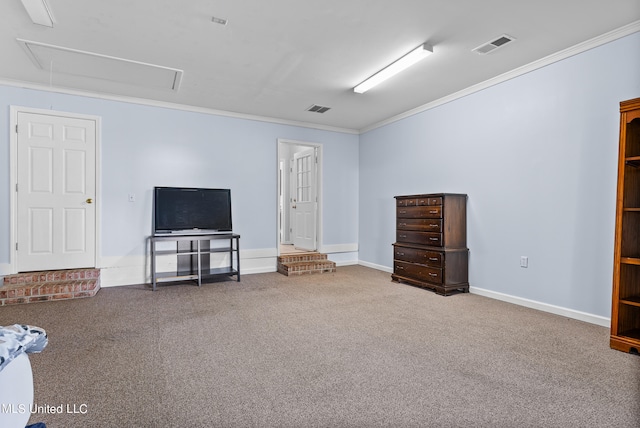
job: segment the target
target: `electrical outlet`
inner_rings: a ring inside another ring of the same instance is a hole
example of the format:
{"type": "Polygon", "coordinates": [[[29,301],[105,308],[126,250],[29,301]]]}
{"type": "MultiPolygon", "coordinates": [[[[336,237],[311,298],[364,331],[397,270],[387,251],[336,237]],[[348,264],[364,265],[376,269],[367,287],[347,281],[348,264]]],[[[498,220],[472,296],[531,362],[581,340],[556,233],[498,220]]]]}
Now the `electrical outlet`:
{"type": "Polygon", "coordinates": [[[135,202],[136,198],[135,194],[130,193],[129,195],[128,193],[128,198],[129,202],[135,202]]]}
{"type": "Polygon", "coordinates": [[[527,268],[528,266],[528,257],[526,256],[521,256],[520,259],[520,266],[524,268],[527,268]]]}

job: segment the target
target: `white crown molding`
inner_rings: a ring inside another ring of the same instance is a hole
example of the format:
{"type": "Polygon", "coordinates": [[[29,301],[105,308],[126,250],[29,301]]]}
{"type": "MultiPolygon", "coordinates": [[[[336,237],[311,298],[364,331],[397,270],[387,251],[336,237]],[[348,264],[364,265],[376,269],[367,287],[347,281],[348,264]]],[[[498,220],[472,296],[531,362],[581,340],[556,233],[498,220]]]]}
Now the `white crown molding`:
{"type": "Polygon", "coordinates": [[[586,51],[640,31],[640,20],[639,20],[624,26],[545,57],[472,86],[429,103],[423,105],[379,122],[359,130],[360,135],[370,131],[442,105],[517,77],[586,51]]]}
{"type": "Polygon", "coordinates": [[[248,120],[291,126],[357,135],[359,131],[355,129],[336,127],[305,122],[301,122],[247,114],[186,105],[182,104],[124,96],[106,94],[102,93],[78,90],[67,88],[56,88],[42,84],[38,84],[16,80],[0,79],[0,85],[34,90],[38,90],[61,94],[128,103],[190,112],[248,120]]]}
{"type": "Polygon", "coordinates": [[[621,38],[640,31],[640,19],[629,24],[535,61],[447,96],[376,123],[361,129],[342,128],[274,118],[192,106],[182,104],[144,99],[134,97],[120,96],[76,90],[65,88],[53,88],[44,84],[36,84],[5,79],[0,79],[0,85],[10,86],[56,93],[122,102],[192,112],[292,126],[358,135],[362,134],[381,127],[450,102],[506,81],[562,60],[621,38]]]}

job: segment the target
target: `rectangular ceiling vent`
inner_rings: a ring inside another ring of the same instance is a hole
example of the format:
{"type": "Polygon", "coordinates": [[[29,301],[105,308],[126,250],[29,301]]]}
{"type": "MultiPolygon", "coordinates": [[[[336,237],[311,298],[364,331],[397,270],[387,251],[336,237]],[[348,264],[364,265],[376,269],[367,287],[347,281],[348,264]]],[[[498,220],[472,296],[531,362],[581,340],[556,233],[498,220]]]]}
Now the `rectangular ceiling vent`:
{"type": "Polygon", "coordinates": [[[516,39],[512,37],[504,34],[492,41],[483,44],[471,50],[472,51],[483,55],[493,51],[515,40],[516,39]]]}
{"type": "Polygon", "coordinates": [[[319,113],[324,113],[329,110],[330,110],[330,107],[323,106],[317,105],[314,104],[305,110],[307,111],[319,113]]]}

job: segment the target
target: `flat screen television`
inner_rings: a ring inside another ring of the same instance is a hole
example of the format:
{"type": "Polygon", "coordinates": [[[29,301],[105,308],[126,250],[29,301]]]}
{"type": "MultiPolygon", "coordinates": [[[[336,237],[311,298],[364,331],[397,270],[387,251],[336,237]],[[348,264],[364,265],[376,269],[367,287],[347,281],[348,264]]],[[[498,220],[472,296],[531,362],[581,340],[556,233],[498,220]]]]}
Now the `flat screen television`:
{"type": "Polygon", "coordinates": [[[231,198],[230,189],[155,187],[154,192],[154,235],[189,233],[209,233],[232,232],[231,198]]]}

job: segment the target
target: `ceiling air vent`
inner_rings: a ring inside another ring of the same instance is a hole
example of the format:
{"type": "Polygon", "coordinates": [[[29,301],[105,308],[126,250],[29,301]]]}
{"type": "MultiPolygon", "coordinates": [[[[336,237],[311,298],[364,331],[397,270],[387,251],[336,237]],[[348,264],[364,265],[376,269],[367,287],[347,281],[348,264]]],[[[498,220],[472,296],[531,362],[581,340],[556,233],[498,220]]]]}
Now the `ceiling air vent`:
{"type": "Polygon", "coordinates": [[[330,110],[330,107],[323,106],[317,105],[314,104],[305,110],[307,111],[319,113],[324,113],[329,110],[330,110]]]}
{"type": "Polygon", "coordinates": [[[483,55],[493,51],[515,40],[516,39],[512,37],[505,34],[499,37],[492,41],[483,44],[471,50],[472,51],[483,55]]]}

